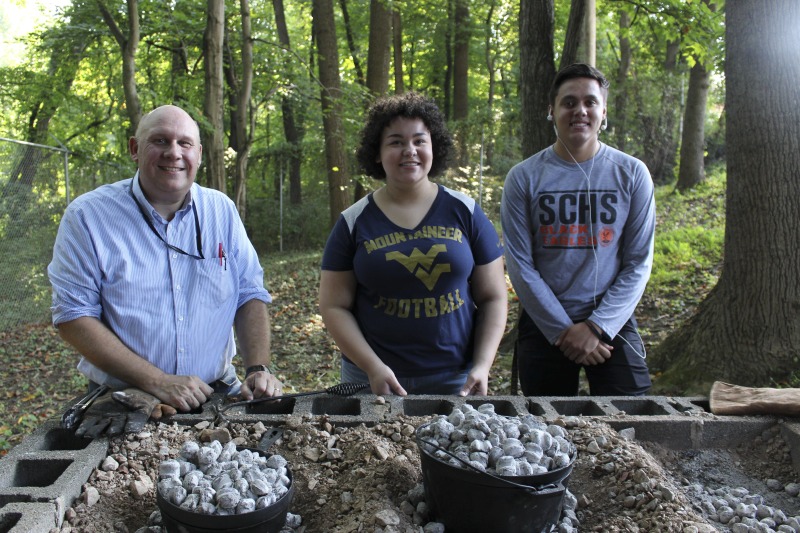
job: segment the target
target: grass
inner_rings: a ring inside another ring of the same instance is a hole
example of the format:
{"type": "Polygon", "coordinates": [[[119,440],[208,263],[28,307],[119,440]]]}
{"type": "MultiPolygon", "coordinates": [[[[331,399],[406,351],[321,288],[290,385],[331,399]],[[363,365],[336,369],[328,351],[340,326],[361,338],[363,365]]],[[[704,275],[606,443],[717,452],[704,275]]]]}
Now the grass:
{"type": "MultiPolygon", "coordinates": [[[[725,174],[720,171],[712,171],[704,184],[685,194],[675,193],[672,186],[660,186],[656,192],[658,219],[653,274],[637,313],[645,343],[651,347],[689,315],[696,305],[715,284],[720,271],[723,245],[725,174]]],[[[266,255],[263,260],[267,285],[275,300],[271,307],[273,368],[284,383],[286,392],[320,390],[338,382],[339,354],[327,333],[317,310],[317,294],[321,250],[266,255]]],[[[61,340],[52,326],[51,325],[19,326],[0,333],[0,355],[4,363],[0,371],[2,386],[0,409],[0,455],[4,454],[45,420],[59,417],[70,400],[86,391],[86,379],[75,370],[79,355],[61,340]]],[[[494,395],[510,394],[511,355],[509,345],[504,345],[492,371],[490,388],[494,395]]],[[[516,320],[516,304],[514,294],[510,292],[509,331],[516,320]]]]}
{"type": "Polygon", "coordinates": [[[672,291],[676,284],[688,280],[705,284],[715,284],[722,258],[724,238],[724,222],[725,174],[720,168],[709,174],[705,182],[687,193],[681,194],[670,185],[657,188],[656,201],[658,216],[653,269],[649,286],[657,292],[672,291]]]}
{"type": "Polygon", "coordinates": [[[639,320],[640,331],[648,348],[657,344],[676,327],[692,315],[696,307],[715,285],[720,275],[723,259],[725,223],[725,198],[726,176],[723,167],[708,169],[706,180],[690,191],[681,194],[672,184],[656,187],[657,222],[652,273],[644,295],[637,309],[636,315],[639,320]]]}

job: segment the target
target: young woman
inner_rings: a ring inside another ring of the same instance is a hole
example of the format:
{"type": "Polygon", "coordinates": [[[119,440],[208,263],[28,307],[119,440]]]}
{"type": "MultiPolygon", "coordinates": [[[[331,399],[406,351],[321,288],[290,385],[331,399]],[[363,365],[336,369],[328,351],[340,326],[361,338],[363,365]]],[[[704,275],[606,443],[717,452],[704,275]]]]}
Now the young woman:
{"type": "Polygon", "coordinates": [[[465,195],[429,181],[444,171],[452,142],[440,111],[433,101],[414,93],[379,99],[369,111],[357,155],[365,173],[386,183],[342,213],[333,230],[324,251],[320,287],[320,310],[326,326],[342,352],[342,382],[368,382],[374,394],[487,394],[489,372],[506,325],[507,295],[501,246],[496,230],[474,200],[465,195]]]}

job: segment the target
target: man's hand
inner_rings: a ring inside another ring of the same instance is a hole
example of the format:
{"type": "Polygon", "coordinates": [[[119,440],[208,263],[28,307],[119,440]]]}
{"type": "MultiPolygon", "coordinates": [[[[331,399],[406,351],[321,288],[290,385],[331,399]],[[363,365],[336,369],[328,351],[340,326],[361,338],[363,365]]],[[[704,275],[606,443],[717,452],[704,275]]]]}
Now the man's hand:
{"type": "Polygon", "coordinates": [[[598,344],[598,348],[580,360],[575,361],[576,363],[589,366],[602,364],[603,363],[610,358],[612,348],[602,342],[598,344]]]}
{"type": "Polygon", "coordinates": [[[605,362],[611,355],[611,351],[613,347],[599,340],[597,336],[590,330],[588,324],[581,322],[574,325],[564,330],[555,345],[561,350],[568,359],[578,364],[591,365],[599,364],[605,362]]]}
{"type": "Polygon", "coordinates": [[[161,402],[182,412],[188,412],[196,409],[206,402],[214,391],[212,387],[196,376],[174,375],[163,373],[160,378],[147,388],[147,392],[159,398],[161,402]]]}
{"type": "Polygon", "coordinates": [[[270,372],[266,371],[256,371],[247,376],[241,385],[240,394],[244,400],[250,400],[267,396],[279,396],[282,392],[282,384],[280,380],[270,372]]]}

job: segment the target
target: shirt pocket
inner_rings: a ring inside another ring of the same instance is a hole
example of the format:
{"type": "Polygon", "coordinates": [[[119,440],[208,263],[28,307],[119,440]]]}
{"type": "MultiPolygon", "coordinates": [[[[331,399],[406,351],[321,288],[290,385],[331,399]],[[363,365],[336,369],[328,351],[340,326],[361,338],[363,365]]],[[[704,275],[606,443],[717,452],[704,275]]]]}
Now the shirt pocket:
{"type": "Polygon", "coordinates": [[[197,273],[195,285],[195,293],[196,301],[211,306],[211,311],[215,311],[217,307],[230,303],[231,299],[235,297],[235,287],[232,270],[229,268],[224,259],[221,266],[219,258],[208,258],[201,260],[197,260],[197,273]]]}

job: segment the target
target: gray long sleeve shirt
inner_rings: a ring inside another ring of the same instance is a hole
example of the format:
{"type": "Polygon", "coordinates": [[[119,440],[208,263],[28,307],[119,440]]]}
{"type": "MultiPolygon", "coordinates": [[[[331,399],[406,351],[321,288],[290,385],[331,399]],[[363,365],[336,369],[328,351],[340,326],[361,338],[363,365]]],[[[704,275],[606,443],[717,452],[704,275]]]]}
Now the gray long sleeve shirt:
{"type": "Polygon", "coordinates": [[[554,343],[562,332],[577,321],[589,319],[613,338],[632,315],[644,291],[652,266],[655,224],[654,187],[644,162],[602,143],[595,157],[578,165],[563,160],[549,147],[514,166],[507,175],[502,198],[501,213],[506,260],[510,280],[525,310],[550,341],[554,343]]]}

